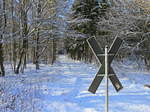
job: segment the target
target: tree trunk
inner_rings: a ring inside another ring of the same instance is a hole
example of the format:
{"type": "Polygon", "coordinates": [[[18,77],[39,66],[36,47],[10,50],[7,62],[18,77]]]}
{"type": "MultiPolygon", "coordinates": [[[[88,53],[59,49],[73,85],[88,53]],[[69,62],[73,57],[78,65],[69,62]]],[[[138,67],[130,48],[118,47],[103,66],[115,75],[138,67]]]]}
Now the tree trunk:
{"type": "Polygon", "coordinates": [[[54,38],[52,41],[52,64],[55,62],[56,58],[56,40],[54,38]]]}
{"type": "MultiPolygon", "coordinates": [[[[36,40],[36,44],[35,55],[35,63],[37,71],[39,68],[40,70],[39,65],[39,46],[40,42],[39,44],[40,35],[38,34],[40,34],[39,30],[41,29],[37,28],[36,40]]],[[[41,7],[41,5],[40,0],[38,1],[37,12],[37,18],[40,19],[41,7]]],[[[37,26],[39,23],[39,19],[37,22],[37,26]]]]}
{"type": "Polygon", "coordinates": [[[28,38],[27,37],[28,31],[27,16],[27,12],[26,12],[24,7],[22,7],[26,4],[24,2],[23,5],[21,8],[21,18],[22,32],[22,39],[23,37],[21,52],[20,50],[20,55],[19,62],[16,69],[15,73],[18,74],[21,66],[24,60],[25,62],[26,60],[22,58],[26,58],[26,56],[28,45],[28,38]]]}
{"type": "MultiPolygon", "coordinates": [[[[3,63],[4,62],[3,53],[3,44],[1,39],[0,41],[0,67],[1,71],[0,75],[3,76],[5,76],[5,71],[3,63]]],[[[2,36],[2,34],[0,38],[4,38],[2,36]]]]}
{"type": "MultiPolygon", "coordinates": [[[[1,76],[5,76],[5,69],[3,63],[4,63],[3,50],[3,36],[5,32],[5,28],[7,24],[6,18],[5,7],[5,0],[3,0],[3,16],[4,17],[0,16],[0,29],[2,29],[0,36],[0,66],[1,72],[1,76]],[[4,24],[2,23],[3,21],[4,19],[4,24]]],[[[2,9],[2,6],[0,6],[0,9],[2,9]]]]}
{"type": "Polygon", "coordinates": [[[35,55],[35,63],[37,71],[39,68],[40,70],[39,65],[39,29],[37,32],[36,44],[35,55]]]}
{"type": "Polygon", "coordinates": [[[16,45],[17,43],[16,42],[13,35],[15,33],[15,29],[14,16],[13,18],[14,12],[14,3],[13,5],[14,0],[12,0],[11,3],[11,18],[12,24],[11,22],[12,26],[11,33],[13,34],[11,36],[12,40],[11,53],[12,54],[11,57],[12,62],[13,60],[12,64],[13,62],[13,70],[15,73],[16,67],[17,56],[16,49],[17,48],[16,45]]]}

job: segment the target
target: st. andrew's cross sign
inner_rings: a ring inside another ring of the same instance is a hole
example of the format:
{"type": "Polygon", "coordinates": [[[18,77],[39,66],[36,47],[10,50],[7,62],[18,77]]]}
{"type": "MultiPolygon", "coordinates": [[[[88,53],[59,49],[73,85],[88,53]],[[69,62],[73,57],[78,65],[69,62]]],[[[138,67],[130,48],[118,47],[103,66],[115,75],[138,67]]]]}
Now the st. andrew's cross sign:
{"type": "MultiPolygon", "coordinates": [[[[96,37],[92,37],[87,40],[87,41],[94,54],[101,65],[101,66],[94,79],[88,90],[89,92],[94,93],[95,93],[101,82],[104,77],[105,73],[105,56],[104,51],[102,51],[95,38],[96,37]]],[[[120,82],[115,73],[112,67],[111,68],[111,64],[118,50],[121,45],[123,40],[119,39],[121,38],[116,37],[111,46],[108,52],[108,77],[111,81],[117,92],[123,88],[123,87],[120,82]]]]}

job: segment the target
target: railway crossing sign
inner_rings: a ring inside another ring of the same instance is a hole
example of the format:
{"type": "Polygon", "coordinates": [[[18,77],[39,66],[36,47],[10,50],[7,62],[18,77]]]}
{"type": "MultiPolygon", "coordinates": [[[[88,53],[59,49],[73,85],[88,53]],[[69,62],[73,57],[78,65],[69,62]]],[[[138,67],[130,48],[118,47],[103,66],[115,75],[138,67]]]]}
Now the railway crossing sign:
{"type": "Polygon", "coordinates": [[[98,88],[106,73],[107,72],[108,72],[108,77],[112,83],[114,87],[117,92],[123,88],[123,87],[116,75],[112,67],[111,68],[111,64],[121,45],[123,41],[123,40],[117,37],[116,37],[107,53],[108,53],[107,56],[108,60],[106,60],[106,54],[105,52],[101,50],[100,46],[98,44],[97,39],[96,41],[95,37],[90,37],[92,38],[87,39],[87,41],[92,51],[101,65],[101,66],[94,79],[88,90],[90,92],[94,94],[95,94],[98,88]],[[107,62],[107,66],[106,64],[107,62]],[[107,67],[107,70],[106,69],[107,67]]]}

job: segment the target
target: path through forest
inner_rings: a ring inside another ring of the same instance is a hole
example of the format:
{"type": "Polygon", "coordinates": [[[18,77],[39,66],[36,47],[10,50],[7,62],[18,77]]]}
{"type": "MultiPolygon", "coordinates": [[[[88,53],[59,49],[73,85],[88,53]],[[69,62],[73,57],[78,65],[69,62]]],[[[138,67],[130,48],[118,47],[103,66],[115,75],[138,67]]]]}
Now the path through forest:
{"type": "MultiPolygon", "coordinates": [[[[86,64],[82,62],[70,60],[67,56],[61,55],[63,56],[59,56],[58,60],[53,66],[49,66],[42,64],[39,71],[36,71],[33,65],[29,65],[28,69],[25,72],[25,74],[21,74],[16,76],[12,75],[10,70],[7,74],[11,74],[11,75],[4,77],[0,78],[1,87],[0,96],[0,112],[104,112],[104,97],[105,99],[104,92],[105,94],[104,81],[100,86],[96,94],[95,95],[88,92],[88,88],[92,81],[98,68],[91,64],[86,64]]],[[[150,80],[150,74],[146,72],[128,71],[131,69],[123,69],[127,71],[120,70],[115,66],[115,70],[118,76],[124,87],[124,89],[117,94],[110,82],[110,112],[150,112],[150,89],[144,88],[143,84],[149,82],[148,77],[150,80]]]]}

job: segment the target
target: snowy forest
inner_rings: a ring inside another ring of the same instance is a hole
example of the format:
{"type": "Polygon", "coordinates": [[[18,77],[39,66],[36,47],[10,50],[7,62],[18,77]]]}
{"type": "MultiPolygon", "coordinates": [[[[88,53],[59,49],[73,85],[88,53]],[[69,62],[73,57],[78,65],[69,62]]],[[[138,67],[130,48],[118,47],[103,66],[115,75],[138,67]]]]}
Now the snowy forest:
{"type": "Polygon", "coordinates": [[[93,54],[91,53],[86,41],[87,37],[95,36],[104,45],[109,43],[113,40],[116,35],[123,39],[124,43],[121,50],[119,54],[120,59],[125,58],[131,57],[137,60],[137,62],[143,60],[145,65],[149,68],[150,64],[149,46],[150,36],[149,38],[150,24],[150,20],[149,16],[150,10],[150,4],[148,1],[138,0],[129,1],[127,0],[120,1],[116,0],[108,1],[100,1],[92,0],[86,1],[78,0],[74,1],[58,0],[48,0],[44,1],[32,0],[0,0],[0,11],[1,15],[0,20],[1,33],[0,42],[0,60],[1,76],[5,76],[5,64],[11,64],[14,71],[17,75],[20,71],[23,72],[26,67],[28,63],[32,63],[36,65],[36,69],[40,69],[39,64],[42,63],[53,64],[56,59],[56,55],[61,52],[65,52],[71,56],[71,58],[78,60],[83,60],[86,62],[91,62],[93,59],[93,54]]]}
{"type": "Polygon", "coordinates": [[[87,93],[88,88],[94,77],[96,72],[100,66],[97,60],[87,42],[87,39],[94,36],[103,50],[107,44],[109,48],[115,37],[119,37],[123,42],[112,64],[118,76],[125,87],[120,93],[115,93],[112,86],[110,87],[111,101],[110,112],[150,112],[150,83],[149,85],[150,77],[150,0],[0,0],[0,112],[82,112],[97,112],[104,111],[103,105],[103,101],[105,96],[103,91],[104,83],[95,96],[88,92],[87,93]]]}

